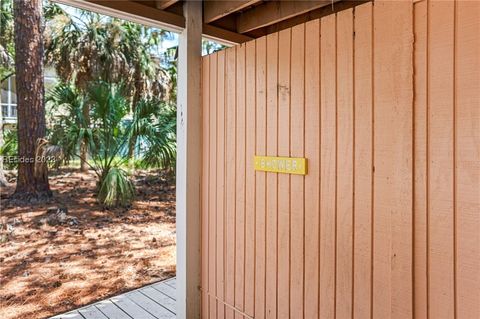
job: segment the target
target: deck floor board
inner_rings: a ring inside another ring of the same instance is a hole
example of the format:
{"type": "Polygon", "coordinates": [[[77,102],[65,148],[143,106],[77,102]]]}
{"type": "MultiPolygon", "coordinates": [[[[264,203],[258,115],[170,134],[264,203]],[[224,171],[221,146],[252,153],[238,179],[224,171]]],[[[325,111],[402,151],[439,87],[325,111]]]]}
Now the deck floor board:
{"type": "Polygon", "coordinates": [[[87,319],[109,319],[93,305],[82,309],[79,309],[80,314],[86,318],[87,319]]]}
{"type": "Polygon", "coordinates": [[[175,313],[176,301],[168,296],[157,290],[152,287],[146,287],[142,289],[141,288],[140,292],[156,302],[169,310],[173,313],[175,313]]]}
{"type": "Polygon", "coordinates": [[[172,278],[164,281],[159,282],[116,296],[95,303],[66,313],[53,316],[49,319],[165,319],[176,318],[176,313],[175,303],[176,295],[176,278],[172,278]]]}
{"type": "Polygon", "coordinates": [[[126,313],[126,312],[116,305],[109,299],[108,300],[104,300],[97,303],[94,305],[108,318],[126,319],[130,319],[133,318],[126,313]]]}
{"type": "Polygon", "coordinates": [[[176,289],[168,285],[163,283],[164,282],[160,282],[153,285],[151,286],[155,289],[163,293],[173,299],[176,300],[176,289]]]}

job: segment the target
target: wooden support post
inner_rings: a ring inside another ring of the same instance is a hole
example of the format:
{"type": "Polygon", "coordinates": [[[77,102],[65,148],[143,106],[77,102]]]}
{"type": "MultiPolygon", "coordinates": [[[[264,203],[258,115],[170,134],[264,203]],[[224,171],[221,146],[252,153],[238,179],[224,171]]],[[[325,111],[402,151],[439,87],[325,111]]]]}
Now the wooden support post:
{"type": "Polygon", "coordinates": [[[201,145],[201,116],[201,50],[202,28],[202,1],[186,0],[184,4],[185,27],[179,37],[177,120],[177,176],[176,180],[177,216],[176,224],[177,236],[177,318],[200,318],[201,308],[201,295],[200,291],[201,275],[201,198],[200,194],[202,158],[201,145]]]}

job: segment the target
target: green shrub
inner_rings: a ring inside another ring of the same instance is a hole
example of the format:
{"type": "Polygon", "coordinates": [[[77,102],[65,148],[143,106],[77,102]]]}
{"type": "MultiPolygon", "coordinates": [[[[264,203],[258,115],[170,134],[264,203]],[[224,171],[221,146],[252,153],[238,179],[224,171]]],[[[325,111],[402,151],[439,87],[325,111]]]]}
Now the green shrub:
{"type": "Polygon", "coordinates": [[[133,201],[135,194],[134,186],[131,180],[130,180],[126,171],[122,169],[116,167],[112,167],[107,173],[101,182],[98,195],[98,200],[104,205],[108,207],[121,206],[127,206],[133,201]]]}

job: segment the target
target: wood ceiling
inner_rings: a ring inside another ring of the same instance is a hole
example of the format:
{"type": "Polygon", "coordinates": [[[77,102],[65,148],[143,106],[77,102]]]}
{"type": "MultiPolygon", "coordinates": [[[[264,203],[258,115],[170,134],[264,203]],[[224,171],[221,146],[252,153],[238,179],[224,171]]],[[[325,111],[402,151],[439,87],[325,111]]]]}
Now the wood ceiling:
{"type": "MultiPolygon", "coordinates": [[[[203,17],[204,21],[203,32],[205,36],[226,43],[240,43],[314,19],[363,3],[369,0],[354,1],[346,0],[271,0],[267,1],[257,0],[229,0],[223,1],[203,0],[203,17]]],[[[184,19],[182,13],[182,0],[85,0],[91,3],[135,15],[143,16],[151,20],[159,21],[165,24],[180,28],[184,27],[184,19]]]]}

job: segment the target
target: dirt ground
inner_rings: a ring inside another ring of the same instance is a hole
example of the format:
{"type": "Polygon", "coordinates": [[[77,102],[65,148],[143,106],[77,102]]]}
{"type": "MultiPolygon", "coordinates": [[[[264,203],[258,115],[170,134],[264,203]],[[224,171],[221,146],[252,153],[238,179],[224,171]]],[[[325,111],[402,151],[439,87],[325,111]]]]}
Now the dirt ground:
{"type": "Polygon", "coordinates": [[[137,172],[135,179],[137,194],[136,201],[130,209],[105,210],[95,201],[95,176],[91,173],[64,170],[50,177],[50,185],[55,197],[49,203],[23,206],[17,206],[7,199],[14,189],[14,185],[1,189],[0,216],[0,319],[27,318],[43,318],[157,281],[174,276],[175,272],[175,190],[172,181],[161,172],[137,172]],[[45,221],[48,208],[68,208],[69,221],[53,226],[45,221]]]}

